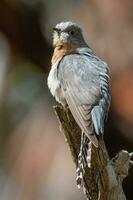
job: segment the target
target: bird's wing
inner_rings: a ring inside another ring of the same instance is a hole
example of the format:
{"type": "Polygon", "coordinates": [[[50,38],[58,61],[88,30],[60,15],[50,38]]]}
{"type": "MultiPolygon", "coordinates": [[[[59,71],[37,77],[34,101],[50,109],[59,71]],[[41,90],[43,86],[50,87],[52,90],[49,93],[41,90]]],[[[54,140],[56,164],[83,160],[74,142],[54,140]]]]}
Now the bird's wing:
{"type": "Polygon", "coordinates": [[[96,134],[99,135],[99,134],[104,132],[104,124],[108,114],[110,103],[110,90],[109,81],[108,68],[106,68],[106,69],[102,71],[104,72],[100,72],[100,83],[102,95],[102,98],[100,98],[99,102],[94,106],[91,112],[92,119],[94,126],[96,134]]]}
{"type": "Polygon", "coordinates": [[[99,68],[86,57],[88,56],[72,54],[74,55],[69,55],[63,58],[59,65],[58,72],[58,78],[59,78],[61,82],[61,86],[63,89],[66,100],[73,115],[76,121],[80,127],[88,136],[95,146],[98,146],[98,142],[96,137],[94,133],[97,130],[93,131],[93,125],[95,129],[97,123],[98,123],[95,115],[98,113],[98,120],[101,121],[101,112],[105,113],[106,112],[103,105],[103,104],[99,102],[104,100],[103,93],[101,86],[101,84],[99,68]],[[98,110],[96,108],[99,106],[98,110]]]}
{"type": "Polygon", "coordinates": [[[111,98],[110,93],[110,74],[109,69],[106,63],[104,62],[93,53],[92,52],[93,56],[88,53],[86,54],[85,55],[91,59],[91,63],[97,68],[98,68],[99,72],[100,84],[102,95],[99,101],[93,108],[91,112],[92,119],[96,134],[98,135],[104,131],[104,125],[105,121],[107,118],[108,113],[110,105],[111,98]]]}

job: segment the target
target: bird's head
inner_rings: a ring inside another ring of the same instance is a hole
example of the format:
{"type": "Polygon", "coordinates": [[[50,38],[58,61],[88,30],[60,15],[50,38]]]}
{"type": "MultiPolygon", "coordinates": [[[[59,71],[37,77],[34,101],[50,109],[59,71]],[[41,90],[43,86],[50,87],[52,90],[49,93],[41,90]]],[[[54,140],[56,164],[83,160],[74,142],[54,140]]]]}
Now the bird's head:
{"type": "Polygon", "coordinates": [[[71,22],[62,22],[58,24],[53,28],[54,33],[53,31],[53,44],[55,47],[60,46],[67,45],[78,46],[76,47],[86,46],[86,44],[83,37],[82,33],[82,29],[75,23],[71,22]]]}

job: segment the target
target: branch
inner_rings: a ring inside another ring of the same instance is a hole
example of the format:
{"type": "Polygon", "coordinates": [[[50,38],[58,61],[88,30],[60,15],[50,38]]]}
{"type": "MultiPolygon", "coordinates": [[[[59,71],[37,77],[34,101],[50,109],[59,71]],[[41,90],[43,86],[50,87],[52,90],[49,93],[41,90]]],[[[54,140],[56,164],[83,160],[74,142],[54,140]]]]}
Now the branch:
{"type": "MultiPolygon", "coordinates": [[[[116,155],[111,161],[109,157],[105,146],[103,138],[99,138],[100,147],[95,149],[94,145],[91,145],[92,156],[91,157],[91,168],[87,167],[85,172],[83,190],[88,200],[126,200],[126,198],[122,188],[122,182],[124,178],[128,175],[128,171],[130,167],[132,164],[131,158],[133,155],[133,153],[127,153],[129,152],[123,150],[116,155]]],[[[65,109],[61,106],[55,106],[54,109],[58,119],[60,126],[61,132],[63,132],[65,137],[66,142],[67,142],[69,147],[72,154],[73,159],[77,168],[78,160],[78,155],[80,147],[81,135],[81,131],[77,124],[76,123],[69,109],[65,109]]]]}

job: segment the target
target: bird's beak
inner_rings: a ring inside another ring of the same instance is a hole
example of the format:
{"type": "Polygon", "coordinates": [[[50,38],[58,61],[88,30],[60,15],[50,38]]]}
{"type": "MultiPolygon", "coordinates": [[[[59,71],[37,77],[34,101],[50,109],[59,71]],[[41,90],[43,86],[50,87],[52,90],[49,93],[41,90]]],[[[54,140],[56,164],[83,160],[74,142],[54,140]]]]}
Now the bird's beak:
{"type": "Polygon", "coordinates": [[[61,33],[61,29],[59,29],[55,27],[54,26],[53,31],[56,31],[59,35],[61,33]]]}
{"type": "Polygon", "coordinates": [[[53,30],[58,32],[58,28],[55,28],[54,26],[53,30]]]}
{"type": "Polygon", "coordinates": [[[61,29],[54,27],[53,30],[54,30],[53,39],[53,45],[56,46],[61,46],[63,44],[68,42],[68,36],[69,36],[67,32],[63,32],[61,29]]]}

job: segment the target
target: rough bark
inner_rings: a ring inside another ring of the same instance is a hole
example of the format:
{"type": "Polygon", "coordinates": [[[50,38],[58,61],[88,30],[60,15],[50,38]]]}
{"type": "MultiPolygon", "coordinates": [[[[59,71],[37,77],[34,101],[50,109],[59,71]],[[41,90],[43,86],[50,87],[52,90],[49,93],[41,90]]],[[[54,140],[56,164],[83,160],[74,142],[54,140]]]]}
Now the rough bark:
{"type": "MultiPolygon", "coordinates": [[[[132,164],[131,158],[133,155],[133,153],[129,153],[125,150],[121,150],[114,158],[110,159],[105,145],[104,142],[103,137],[99,138],[100,148],[95,148],[92,144],[91,147],[92,154],[91,159],[91,164],[90,169],[88,166],[86,169],[84,177],[84,181],[83,190],[88,200],[126,200],[125,194],[124,194],[122,186],[122,182],[124,178],[128,175],[128,171],[130,167],[132,164]]],[[[61,106],[55,106],[54,109],[60,124],[61,133],[62,132],[63,132],[67,143],[72,154],[73,159],[77,168],[77,163],[78,155],[80,147],[81,135],[81,131],[70,112],[69,109],[65,109],[61,106]]]]}

